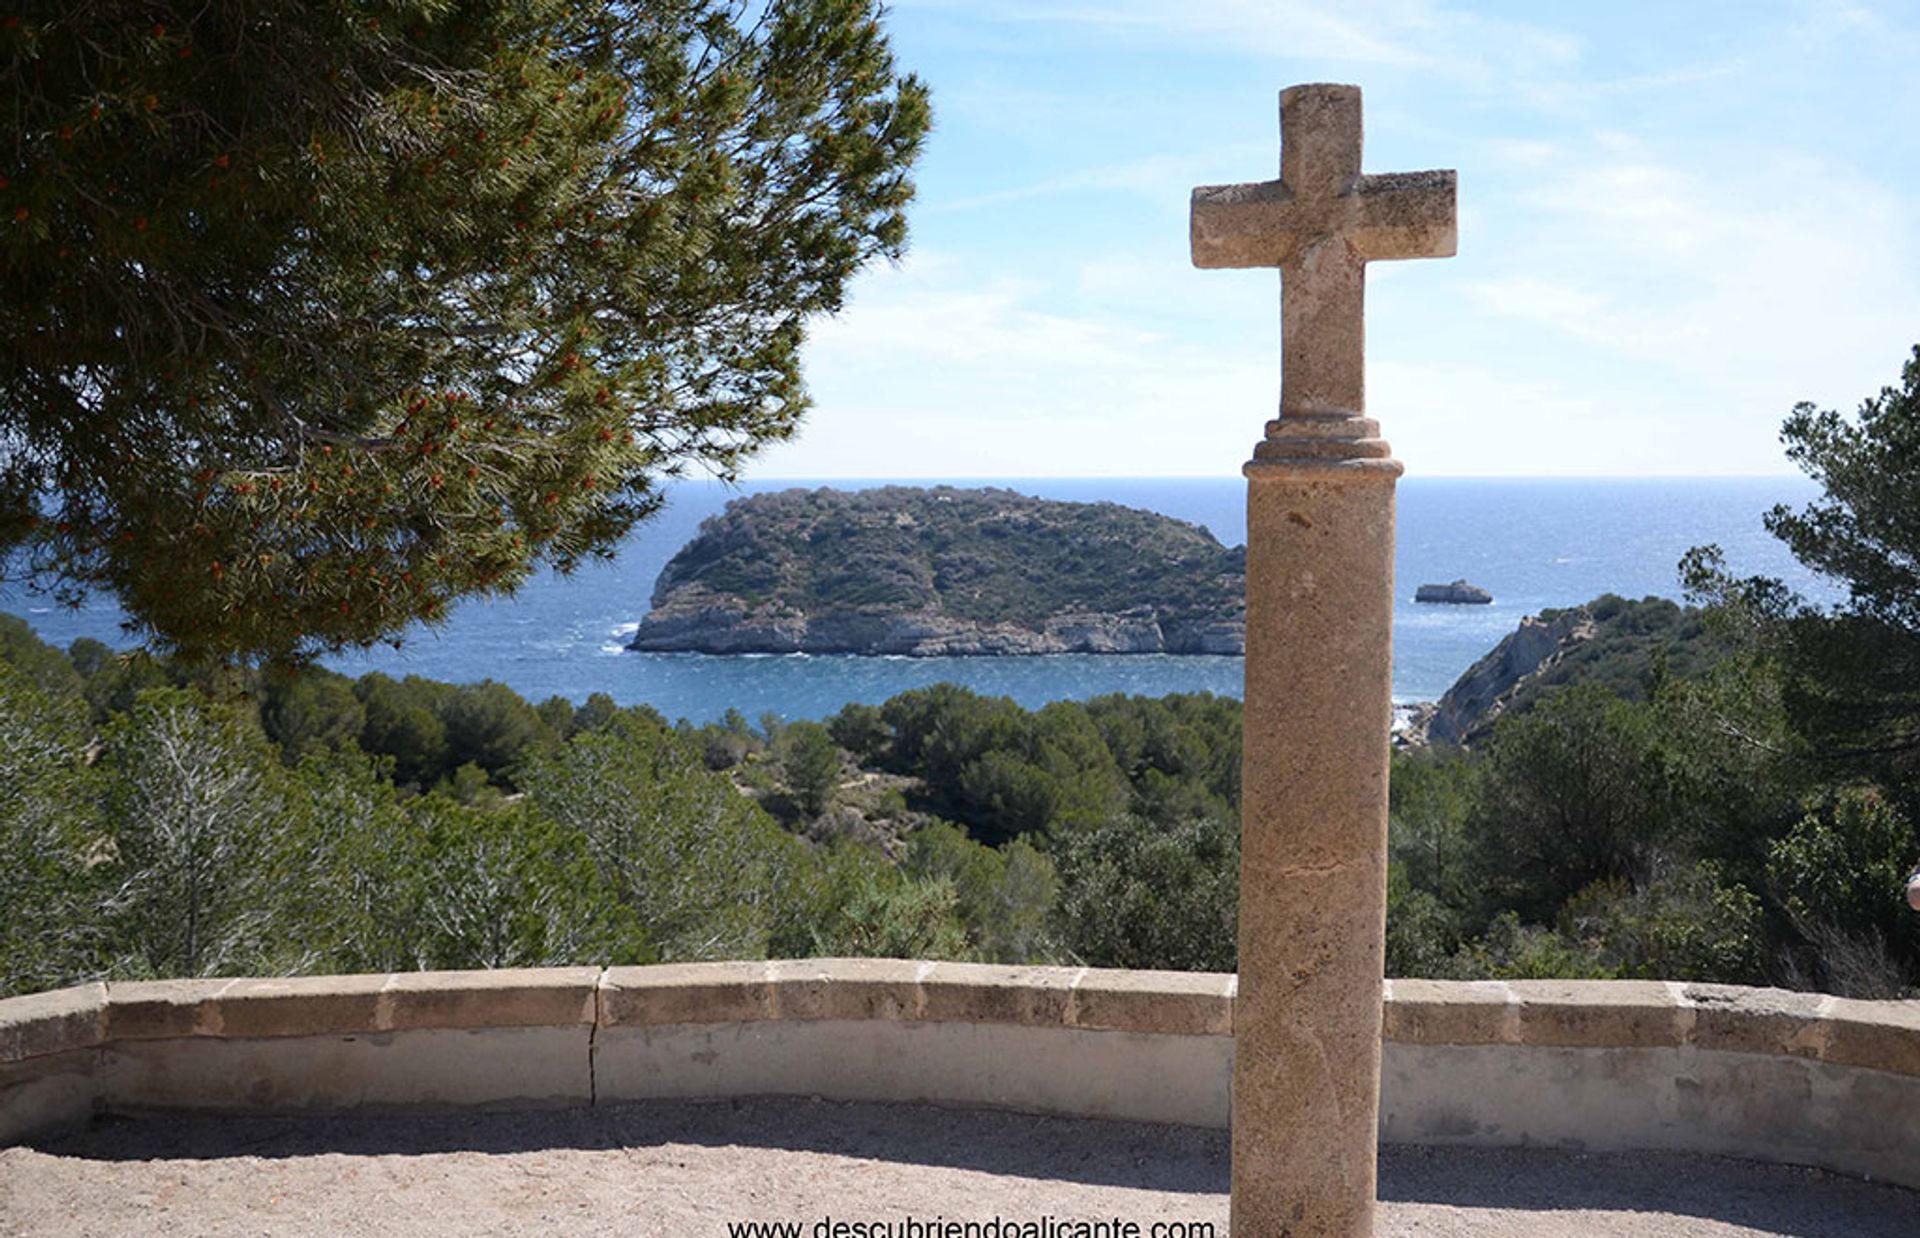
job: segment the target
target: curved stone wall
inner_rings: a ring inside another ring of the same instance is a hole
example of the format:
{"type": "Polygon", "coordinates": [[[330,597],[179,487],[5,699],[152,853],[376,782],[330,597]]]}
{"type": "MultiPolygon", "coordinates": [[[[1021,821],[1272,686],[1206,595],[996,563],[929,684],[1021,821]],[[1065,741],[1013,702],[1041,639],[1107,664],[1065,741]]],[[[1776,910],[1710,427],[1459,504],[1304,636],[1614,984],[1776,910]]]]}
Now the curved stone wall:
{"type": "MultiPolygon", "coordinates": [[[[778,1094],[996,1107],[1068,1115],[1225,1126],[1229,1117],[1234,979],[1231,975],[989,966],[892,960],[806,960],[637,967],[100,984],[0,1001],[0,1144],[71,1128],[102,1112],[278,1113],[569,1106],[653,1098],[778,1094]]],[[[1381,1136],[1395,1142],[1693,1150],[1824,1167],[1920,1188],[1920,1002],[1864,1002],[1771,990],[1656,982],[1398,982],[1387,984],[1381,1136]]]]}

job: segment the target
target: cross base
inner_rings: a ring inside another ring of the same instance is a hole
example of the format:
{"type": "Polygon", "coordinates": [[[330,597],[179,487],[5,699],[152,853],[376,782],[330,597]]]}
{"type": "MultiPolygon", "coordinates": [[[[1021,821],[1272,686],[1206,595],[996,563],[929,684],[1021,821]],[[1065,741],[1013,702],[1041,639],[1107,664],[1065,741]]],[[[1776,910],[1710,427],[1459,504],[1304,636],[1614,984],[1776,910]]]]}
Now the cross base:
{"type": "Polygon", "coordinates": [[[1257,471],[1342,468],[1346,469],[1389,470],[1394,477],[1404,470],[1392,457],[1390,444],[1379,436],[1379,425],[1374,419],[1355,416],[1301,416],[1289,415],[1267,422],[1265,437],[1256,447],[1244,471],[1250,478],[1257,471]]]}

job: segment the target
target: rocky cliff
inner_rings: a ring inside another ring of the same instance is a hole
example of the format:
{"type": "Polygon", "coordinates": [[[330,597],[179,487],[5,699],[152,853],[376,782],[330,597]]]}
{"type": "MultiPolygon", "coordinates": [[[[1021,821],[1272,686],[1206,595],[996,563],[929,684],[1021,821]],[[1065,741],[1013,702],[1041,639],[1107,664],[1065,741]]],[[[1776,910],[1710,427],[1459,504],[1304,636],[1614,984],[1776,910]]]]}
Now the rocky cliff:
{"type": "Polygon", "coordinates": [[[736,500],[675,555],[656,583],[651,605],[630,646],[636,650],[720,653],[837,653],[920,656],[1098,653],[1240,654],[1244,647],[1244,550],[1224,547],[1203,527],[1119,505],[1045,501],[1002,489],[885,487],[863,491],[791,490],[736,500]]]}
{"type": "Polygon", "coordinates": [[[1484,737],[1498,718],[1528,710],[1546,693],[1575,684],[1596,684],[1626,699],[1644,699],[1659,674],[1683,679],[1700,673],[1724,655],[1723,643],[1705,626],[1701,612],[1655,596],[1633,601],[1607,593],[1579,607],[1546,611],[1522,619],[1518,627],[1464,673],[1437,703],[1416,709],[1402,735],[1403,741],[1471,744],[1484,737]]]}
{"type": "Polygon", "coordinates": [[[1457,744],[1469,741],[1489,726],[1513,702],[1523,685],[1578,644],[1593,638],[1595,627],[1588,609],[1581,607],[1522,618],[1518,627],[1464,673],[1443,696],[1426,720],[1425,735],[1430,742],[1457,744]]]}

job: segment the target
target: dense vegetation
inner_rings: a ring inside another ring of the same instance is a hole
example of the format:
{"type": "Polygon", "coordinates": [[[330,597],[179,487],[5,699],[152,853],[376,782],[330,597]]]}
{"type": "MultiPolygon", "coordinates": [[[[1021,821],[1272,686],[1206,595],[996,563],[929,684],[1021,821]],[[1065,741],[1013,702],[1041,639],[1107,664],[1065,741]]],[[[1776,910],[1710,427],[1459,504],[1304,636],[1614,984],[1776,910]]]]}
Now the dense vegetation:
{"type": "Polygon", "coordinates": [[[1910,995],[1920,983],[1920,923],[1899,893],[1920,852],[1920,413],[1920,348],[1892,387],[1865,401],[1854,418],[1801,404],[1782,427],[1789,457],[1823,485],[1822,497],[1802,511],[1777,506],[1766,522],[1801,562],[1846,587],[1846,601],[1821,608],[1772,579],[1736,577],[1713,546],[1692,551],[1682,569],[1701,610],[1648,641],[1592,642],[1541,677],[1530,708],[1507,712],[1474,752],[1409,757],[1395,772],[1390,967],[1409,973],[1579,974],[1763,980],[1860,996],[1910,995]]]}
{"type": "Polygon", "coordinates": [[[207,671],[81,641],[63,655],[10,616],[0,619],[0,893],[0,992],[41,988],[91,976],[127,977],[844,954],[1218,966],[1231,962],[1238,705],[1209,697],[1111,698],[1032,711],[944,686],[842,711],[827,723],[729,718],[698,729],[594,696],[578,707],[558,698],[534,706],[498,683],[454,686],[416,678],[207,671]]]}
{"type": "Polygon", "coordinates": [[[1629,700],[1646,700],[1655,684],[1700,674],[1730,651],[1701,610],[1655,596],[1635,601],[1606,593],[1582,606],[1546,609],[1529,618],[1468,669],[1431,709],[1418,712],[1412,731],[1414,742],[1472,744],[1483,740],[1496,720],[1523,715],[1560,688],[1579,683],[1597,684],[1629,700]]]}
{"type": "Polygon", "coordinates": [[[1239,617],[1244,591],[1244,550],[1222,547],[1208,530],[1170,517],[1113,504],[1049,501],[1002,489],[884,487],[859,491],[794,489],[742,498],[702,525],[699,535],[674,557],[656,585],[655,604],[677,588],[695,585],[739,598],[748,606],[813,614],[831,610],[930,611],[979,622],[1035,625],[1053,615],[1081,611],[1115,613],[1150,606],[1168,627],[1239,617]]]}
{"type": "MultiPolygon", "coordinates": [[[[0,989],[19,991],[82,978],[847,954],[1224,969],[1234,966],[1240,705],[1207,695],[1058,702],[1034,711],[946,684],[844,709],[823,723],[728,717],[700,728],[595,698],[530,704],[504,686],[333,674],[211,675],[82,641],[63,655],[9,617],[0,631],[0,989]]],[[[1708,719],[1725,706],[1725,678],[1639,675],[1634,693],[1616,693],[1632,643],[1585,681],[1544,693],[1470,749],[1399,753],[1394,767],[1388,965],[1394,974],[1444,976],[1648,976],[1780,983],[1868,995],[1900,994],[1920,979],[1920,926],[1897,897],[1916,839],[1900,802],[1867,784],[1814,782],[1708,719]]],[[[1616,613],[1669,609],[1651,599],[1616,613]]]]}
{"type": "MultiPolygon", "coordinates": [[[[1593,622],[1593,634],[1519,687],[1507,709],[1510,713],[1523,713],[1558,688],[1579,683],[1597,684],[1628,700],[1647,700],[1653,687],[1671,678],[1690,678],[1707,670],[1727,652],[1726,644],[1715,632],[1704,611],[1657,597],[1632,600],[1607,593],[1580,608],[1593,622]]],[[[1540,618],[1550,621],[1563,612],[1558,609],[1540,611],[1540,618]]]]}
{"type": "Polygon", "coordinates": [[[17,551],[0,569],[71,593],[107,588],[153,641],[199,656],[286,659],[397,636],[468,594],[509,592],[536,568],[606,555],[662,501],[659,481],[692,465],[729,478],[758,446],[790,436],[806,406],[798,352],[811,317],[839,308],[848,279],[874,258],[903,252],[909,168],[929,124],[926,91],[895,68],[876,0],[648,0],[140,0],[18,0],[0,19],[0,432],[0,551],[17,551]]]}

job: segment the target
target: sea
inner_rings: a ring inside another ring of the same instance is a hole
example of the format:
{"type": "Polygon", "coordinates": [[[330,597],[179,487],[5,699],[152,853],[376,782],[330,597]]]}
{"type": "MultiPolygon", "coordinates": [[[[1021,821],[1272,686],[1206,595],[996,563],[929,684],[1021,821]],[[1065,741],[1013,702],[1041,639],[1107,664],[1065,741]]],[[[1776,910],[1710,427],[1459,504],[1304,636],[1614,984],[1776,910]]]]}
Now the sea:
{"type": "MultiPolygon", "coordinates": [[[[735,707],[751,720],[770,713],[786,720],[826,717],[851,701],[877,703],[906,690],[947,680],[1033,708],[1050,701],[1119,693],[1156,696],[1177,692],[1242,693],[1242,659],[1234,657],[1153,655],[942,658],[638,653],[626,649],[662,567],[707,518],[741,495],[795,487],[867,488],[888,481],[754,480],[733,487],[705,479],[677,483],[663,512],[631,534],[613,563],[535,577],[514,598],[474,600],[455,608],[442,626],[407,632],[397,649],[384,646],[327,659],[337,671],[422,676],[453,682],[500,680],[531,700],[605,693],[621,704],[650,704],[669,718],[706,722],[735,707]]],[[[1401,705],[1435,698],[1529,613],[1585,602],[1601,594],[1681,597],[1677,563],[1690,546],[1718,543],[1736,572],[1777,576],[1819,600],[1835,597],[1833,585],[1804,571],[1762,527],[1762,514],[1776,504],[1801,505],[1819,494],[1813,483],[1794,477],[1687,479],[1413,478],[1399,485],[1393,692],[1401,705]],[[1474,607],[1414,603],[1417,585],[1465,579],[1492,591],[1494,604],[1474,607]]],[[[1245,481],[1233,478],[921,480],[891,484],[999,486],[1041,498],[1126,504],[1203,525],[1228,546],[1245,542],[1245,481]]],[[[0,609],[26,617],[44,640],[62,646],[86,635],[122,648],[135,645],[111,596],[96,596],[74,611],[12,585],[0,585],[0,609]]]]}

